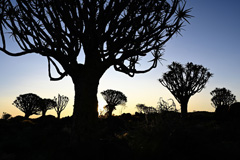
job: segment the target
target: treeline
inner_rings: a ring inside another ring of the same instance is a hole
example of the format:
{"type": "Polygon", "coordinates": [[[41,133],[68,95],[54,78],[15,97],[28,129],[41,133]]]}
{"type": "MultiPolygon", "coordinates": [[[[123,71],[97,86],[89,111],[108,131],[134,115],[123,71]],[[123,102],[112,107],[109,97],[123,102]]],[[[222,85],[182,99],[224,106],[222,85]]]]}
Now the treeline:
{"type": "MultiPolygon", "coordinates": [[[[196,93],[201,92],[205,87],[208,81],[213,75],[213,73],[210,73],[209,70],[201,65],[194,64],[190,62],[184,65],[174,62],[168,66],[169,71],[163,74],[162,78],[158,79],[161,84],[168,89],[179,103],[181,108],[181,113],[182,117],[186,117],[188,111],[187,111],[189,99],[196,93]]],[[[225,88],[217,88],[210,93],[213,96],[211,100],[214,108],[216,108],[216,112],[221,108],[221,110],[229,110],[231,105],[237,102],[236,100],[236,96],[231,93],[231,91],[225,88]]],[[[105,107],[107,116],[111,116],[113,110],[115,110],[117,105],[121,104],[125,105],[127,101],[126,96],[122,92],[118,91],[111,90],[107,90],[101,93],[108,104],[105,107]]],[[[170,104],[161,98],[158,103],[158,107],[156,108],[149,106],[144,105],[146,104],[137,104],[137,108],[140,113],[148,114],[149,113],[158,113],[164,111],[177,111],[175,103],[171,98],[172,103],[170,104]]]]}
{"type": "MultiPolygon", "coordinates": [[[[25,114],[25,118],[29,118],[32,115],[38,115],[42,114],[42,117],[45,117],[47,111],[52,109],[56,109],[55,110],[57,114],[57,118],[60,119],[60,115],[61,113],[66,107],[69,100],[70,99],[66,96],[58,94],[58,97],[54,97],[53,99],[46,98],[42,98],[35,94],[31,93],[26,93],[28,94],[24,94],[20,95],[14,100],[13,105],[15,106],[21,111],[25,114]]],[[[3,119],[7,119],[11,117],[11,115],[7,113],[4,112],[2,118],[3,119]]]]}

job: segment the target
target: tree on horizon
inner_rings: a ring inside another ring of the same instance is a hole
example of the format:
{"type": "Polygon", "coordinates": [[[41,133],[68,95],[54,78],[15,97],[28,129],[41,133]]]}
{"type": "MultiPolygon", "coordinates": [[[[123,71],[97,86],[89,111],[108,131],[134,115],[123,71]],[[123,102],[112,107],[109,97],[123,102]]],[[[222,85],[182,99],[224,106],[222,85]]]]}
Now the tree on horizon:
{"type": "Polygon", "coordinates": [[[205,86],[209,79],[209,78],[213,76],[213,74],[209,72],[207,68],[205,68],[201,65],[194,64],[190,62],[188,62],[184,67],[181,63],[173,62],[172,64],[168,66],[169,71],[163,74],[162,78],[158,79],[161,84],[169,90],[180,104],[181,106],[181,113],[182,117],[186,117],[188,104],[190,97],[197,93],[201,92],[202,90],[205,86]]]}
{"type": "Polygon", "coordinates": [[[41,104],[41,98],[37,95],[32,93],[29,93],[25,94],[19,95],[13,103],[13,105],[17,107],[20,110],[25,113],[25,118],[29,118],[31,115],[36,114],[34,115],[39,115],[41,111],[39,107],[41,104]]]}
{"type": "Polygon", "coordinates": [[[209,93],[213,96],[211,99],[213,108],[217,108],[221,106],[228,106],[228,107],[232,104],[238,101],[236,101],[236,97],[235,95],[231,93],[231,91],[225,88],[215,88],[214,90],[209,93]]]}
{"type": "Polygon", "coordinates": [[[106,113],[107,117],[111,117],[112,116],[112,112],[115,110],[117,105],[125,105],[126,101],[127,103],[127,98],[122,92],[114,90],[109,89],[107,90],[106,90],[102,92],[101,93],[103,97],[107,104],[107,105],[103,107],[105,108],[107,112],[106,113]]]}
{"type": "Polygon", "coordinates": [[[16,3],[9,0],[0,0],[0,38],[2,42],[0,45],[0,51],[11,56],[20,56],[35,53],[46,57],[48,64],[48,73],[51,80],[60,80],[67,76],[71,77],[74,85],[75,97],[73,115],[73,139],[84,140],[84,136],[90,137],[93,129],[97,124],[98,113],[97,110],[98,104],[97,97],[98,87],[100,79],[107,69],[113,66],[116,71],[122,72],[132,77],[136,74],[141,73],[145,73],[156,67],[163,54],[164,46],[172,37],[178,33],[180,34],[181,30],[190,17],[189,13],[192,9],[185,9],[186,2],[182,0],[174,0],[170,1],[164,0],[159,1],[151,0],[108,0],[110,1],[102,0],[89,1],[81,0],[16,0],[16,3]],[[7,46],[8,32],[20,48],[19,52],[13,53],[7,46]],[[138,65],[143,59],[147,60],[150,64],[149,68],[141,69],[138,65]],[[53,67],[59,75],[59,77],[53,77],[51,73],[53,67]],[[83,60],[80,63],[79,59],[83,60]]]}
{"type": "Polygon", "coordinates": [[[67,96],[62,95],[58,94],[58,97],[54,97],[54,101],[56,105],[55,104],[54,108],[57,113],[57,118],[60,119],[60,115],[61,113],[66,107],[68,103],[69,99],[67,96]]]}
{"type": "Polygon", "coordinates": [[[42,101],[41,102],[39,108],[40,109],[42,113],[42,117],[45,117],[46,116],[46,112],[49,110],[53,109],[56,105],[56,102],[54,100],[45,98],[40,100],[42,101]]]}

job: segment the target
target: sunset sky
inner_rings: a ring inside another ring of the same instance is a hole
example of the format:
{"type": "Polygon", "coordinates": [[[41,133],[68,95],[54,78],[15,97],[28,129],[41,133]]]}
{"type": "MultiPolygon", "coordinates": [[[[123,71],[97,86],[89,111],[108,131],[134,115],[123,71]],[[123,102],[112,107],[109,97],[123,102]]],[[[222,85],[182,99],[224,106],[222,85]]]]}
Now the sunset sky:
{"type": "MultiPolygon", "coordinates": [[[[174,61],[184,64],[188,62],[192,62],[196,64],[200,64],[209,69],[210,72],[214,74],[207,84],[205,89],[191,97],[188,106],[188,111],[212,111],[216,110],[211,105],[211,97],[210,92],[217,87],[225,87],[233,92],[239,102],[240,96],[240,12],[239,8],[240,4],[239,0],[187,0],[187,8],[193,7],[191,15],[195,16],[189,20],[191,24],[186,24],[183,31],[181,32],[182,36],[178,35],[173,37],[165,46],[165,52],[163,58],[162,64],[159,64],[157,68],[145,74],[139,74],[132,78],[122,73],[116,72],[112,67],[104,74],[100,81],[98,98],[100,107],[104,106],[104,100],[100,94],[103,90],[110,89],[118,90],[124,93],[128,99],[125,109],[121,110],[121,106],[117,106],[120,108],[112,113],[117,114],[121,114],[122,112],[134,114],[137,110],[135,104],[142,103],[148,106],[157,107],[157,103],[160,97],[166,100],[172,97],[180,110],[179,104],[168,90],[161,85],[157,79],[161,78],[163,73],[167,71],[167,66],[174,61]]],[[[19,57],[10,57],[0,52],[0,117],[3,112],[7,112],[13,116],[20,115],[25,115],[11,103],[21,94],[30,93],[34,93],[43,98],[52,98],[58,94],[68,96],[70,100],[66,109],[62,112],[61,116],[71,116],[73,111],[74,93],[73,84],[69,76],[60,81],[55,82],[49,80],[47,68],[47,58],[36,54],[27,55],[19,57]]],[[[17,52],[16,44],[12,43],[7,46],[17,52]]],[[[46,112],[56,116],[56,112],[53,110],[46,112]]],[[[142,67],[147,64],[141,64],[142,67]]]]}

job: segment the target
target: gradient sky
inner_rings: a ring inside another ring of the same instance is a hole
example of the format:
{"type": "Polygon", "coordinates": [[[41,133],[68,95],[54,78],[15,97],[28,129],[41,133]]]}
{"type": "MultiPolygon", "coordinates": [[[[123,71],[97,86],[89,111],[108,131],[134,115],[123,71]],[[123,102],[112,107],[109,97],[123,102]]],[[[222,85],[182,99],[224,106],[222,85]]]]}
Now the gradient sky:
{"type": "MultiPolygon", "coordinates": [[[[119,90],[127,96],[128,100],[125,109],[121,110],[122,106],[118,106],[114,114],[119,114],[123,112],[135,113],[136,109],[136,104],[142,103],[148,106],[156,107],[160,97],[166,100],[172,97],[180,110],[179,104],[167,89],[160,84],[157,79],[161,78],[162,74],[167,71],[167,66],[174,61],[184,64],[188,62],[192,62],[196,64],[200,64],[209,69],[214,75],[207,84],[205,89],[191,97],[188,106],[188,111],[212,111],[216,110],[211,105],[211,97],[210,92],[217,87],[224,87],[232,91],[239,102],[240,95],[240,29],[240,12],[239,8],[240,4],[240,0],[187,0],[187,8],[193,7],[191,14],[195,17],[189,20],[191,24],[186,25],[181,33],[183,36],[174,36],[165,46],[164,61],[155,69],[145,74],[140,74],[132,78],[122,73],[116,72],[112,67],[103,75],[98,89],[99,93],[104,90],[109,89],[119,90]]],[[[19,94],[34,93],[43,98],[52,98],[59,93],[70,98],[67,108],[62,112],[61,116],[72,116],[74,96],[73,84],[69,76],[60,81],[55,82],[49,80],[47,69],[47,58],[35,54],[19,57],[10,57],[0,52],[0,117],[2,112],[7,112],[14,116],[24,114],[11,104],[19,94]]],[[[104,101],[100,94],[98,94],[100,107],[104,105],[104,101]]],[[[15,44],[8,44],[11,49],[17,51],[15,44]]],[[[53,110],[46,112],[56,116],[56,112],[53,110]]],[[[147,64],[140,64],[143,66],[147,64]]]]}

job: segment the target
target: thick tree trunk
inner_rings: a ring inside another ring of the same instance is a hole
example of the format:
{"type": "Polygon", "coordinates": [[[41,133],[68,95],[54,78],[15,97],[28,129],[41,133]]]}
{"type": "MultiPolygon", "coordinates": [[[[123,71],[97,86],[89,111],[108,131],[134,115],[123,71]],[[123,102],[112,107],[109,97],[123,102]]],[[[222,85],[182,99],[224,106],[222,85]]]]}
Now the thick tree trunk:
{"type": "Polygon", "coordinates": [[[115,107],[116,106],[112,106],[110,104],[108,110],[107,115],[108,117],[112,117],[112,113],[115,107]]]}
{"type": "Polygon", "coordinates": [[[45,117],[46,116],[46,112],[48,111],[42,111],[42,117],[45,117]]]}
{"type": "Polygon", "coordinates": [[[57,118],[60,119],[60,116],[61,112],[57,112],[57,118]]]}
{"type": "Polygon", "coordinates": [[[187,110],[189,98],[183,98],[181,101],[181,115],[184,119],[187,115],[188,110],[187,110]]]}
{"type": "Polygon", "coordinates": [[[73,116],[72,139],[72,143],[77,143],[82,142],[91,141],[95,139],[97,122],[98,118],[98,108],[97,93],[99,82],[100,77],[94,76],[89,76],[87,73],[87,76],[83,76],[79,78],[75,79],[73,79],[75,90],[75,98],[73,116]]]}
{"type": "Polygon", "coordinates": [[[31,114],[30,115],[27,111],[25,114],[25,118],[28,119],[29,119],[29,118],[31,114]]]}

